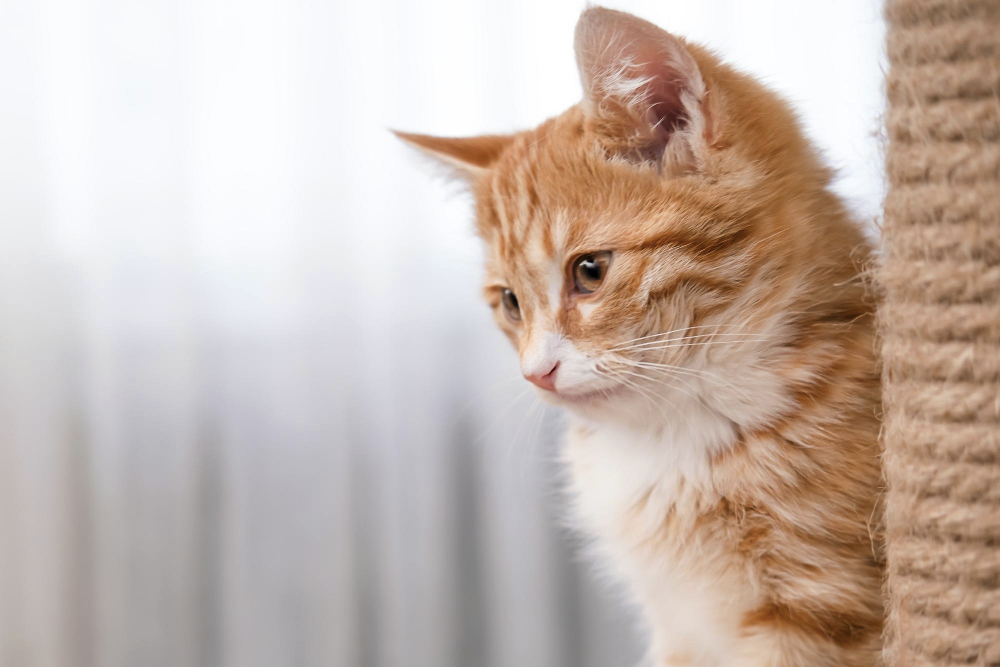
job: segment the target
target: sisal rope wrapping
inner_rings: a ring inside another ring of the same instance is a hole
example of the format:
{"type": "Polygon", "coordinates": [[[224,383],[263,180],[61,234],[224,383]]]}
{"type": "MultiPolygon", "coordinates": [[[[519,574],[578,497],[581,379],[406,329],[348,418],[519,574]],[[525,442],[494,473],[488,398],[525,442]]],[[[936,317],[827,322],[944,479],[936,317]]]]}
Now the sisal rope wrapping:
{"type": "Polygon", "coordinates": [[[888,0],[887,155],[889,189],[885,203],[884,258],[881,280],[885,300],[880,314],[885,382],[885,472],[888,485],[886,523],[889,609],[885,656],[888,667],[959,665],[1000,666],[1000,0],[888,0]]]}

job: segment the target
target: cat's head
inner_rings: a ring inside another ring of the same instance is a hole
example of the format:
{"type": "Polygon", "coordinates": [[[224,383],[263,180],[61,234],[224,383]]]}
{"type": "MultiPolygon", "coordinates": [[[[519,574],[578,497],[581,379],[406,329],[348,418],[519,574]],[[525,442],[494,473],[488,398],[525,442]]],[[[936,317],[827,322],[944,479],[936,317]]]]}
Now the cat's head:
{"type": "Polygon", "coordinates": [[[449,138],[398,133],[400,137],[450,166],[469,183],[476,198],[477,229],[486,245],[486,296],[498,324],[519,351],[522,373],[549,399],[585,414],[612,416],[649,407],[663,413],[662,398],[713,400],[733,406],[764,399],[783,400],[774,380],[761,369],[768,352],[785,343],[794,319],[789,306],[811,300],[801,292],[816,289],[803,267],[811,262],[816,272],[834,278],[857,237],[823,242],[825,221],[810,223],[806,219],[841,213],[838,202],[824,191],[830,176],[816,158],[787,107],[763,86],[718,62],[711,54],[629,14],[593,7],[582,14],[576,30],[576,55],[584,93],[584,101],[535,129],[511,135],[449,138]]]}

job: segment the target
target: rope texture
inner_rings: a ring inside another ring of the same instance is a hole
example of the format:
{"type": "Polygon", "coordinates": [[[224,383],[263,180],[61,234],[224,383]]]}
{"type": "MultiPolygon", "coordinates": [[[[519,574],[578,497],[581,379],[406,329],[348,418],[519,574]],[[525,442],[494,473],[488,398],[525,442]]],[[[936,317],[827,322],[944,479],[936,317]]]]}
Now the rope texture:
{"type": "Polygon", "coordinates": [[[953,665],[1000,666],[1000,0],[887,0],[888,31],[887,194],[883,235],[884,261],[880,275],[884,301],[880,316],[885,385],[885,473],[888,486],[886,523],[888,616],[885,657],[888,667],[913,667],[953,665]]]}

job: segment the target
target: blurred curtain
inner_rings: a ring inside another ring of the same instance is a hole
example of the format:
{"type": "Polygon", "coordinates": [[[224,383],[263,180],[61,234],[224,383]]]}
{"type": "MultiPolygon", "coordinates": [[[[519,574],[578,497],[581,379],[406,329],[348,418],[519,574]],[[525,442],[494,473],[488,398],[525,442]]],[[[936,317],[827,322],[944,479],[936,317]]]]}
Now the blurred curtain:
{"type": "MultiPolygon", "coordinates": [[[[387,134],[386,127],[456,134],[524,128],[570,105],[578,96],[570,44],[579,2],[331,2],[327,0],[9,0],[0,4],[0,666],[9,667],[233,666],[526,667],[625,665],[639,657],[638,635],[616,592],[598,581],[561,519],[557,458],[558,419],[524,390],[514,358],[479,299],[479,253],[462,193],[429,179],[419,162],[387,134]]],[[[805,104],[805,119],[849,176],[838,185],[865,214],[877,210],[880,182],[870,167],[878,92],[879,9],[859,0],[824,9],[791,3],[621,3],[626,8],[714,45],[752,69],[775,74],[777,86],[805,104]]]]}

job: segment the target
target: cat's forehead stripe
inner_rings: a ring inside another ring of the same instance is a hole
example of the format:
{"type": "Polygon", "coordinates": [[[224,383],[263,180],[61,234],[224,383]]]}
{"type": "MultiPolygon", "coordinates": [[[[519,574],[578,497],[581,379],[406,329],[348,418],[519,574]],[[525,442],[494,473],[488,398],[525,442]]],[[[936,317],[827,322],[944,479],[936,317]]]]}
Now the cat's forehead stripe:
{"type": "Polygon", "coordinates": [[[536,214],[538,207],[538,196],[534,181],[534,177],[529,167],[524,169],[519,170],[516,176],[518,189],[516,196],[519,204],[519,210],[521,219],[525,221],[531,220],[536,214]]]}
{"type": "Polygon", "coordinates": [[[486,181],[485,224],[490,225],[497,265],[493,268],[516,291],[527,318],[553,317],[563,329],[575,335],[594,336],[579,330],[615,326],[618,321],[640,317],[650,302],[684,285],[721,297],[730,290],[730,280],[744,280],[752,260],[745,251],[751,240],[752,213],[743,209],[735,216],[681,187],[659,199],[634,196],[614,206],[618,194],[581,186],[573,191],[564,188],[567,163],[551,153],[543,138],[530,142],[518,140],[486,181]],[[618,265],[616,280],[621,280],[619,297],[604,300],[603,307],[563,308],[567,264],[575,253],[609,249],[632,258],[618,265]],[[744,261],[740,271],[734,271],[731,261],[738,254],[744,261]],[[725,229],[716,221],[719,216],[731,222],[725,229]],[[647,221],[642,225],[631,224],[636,218],[647,221]]]}

